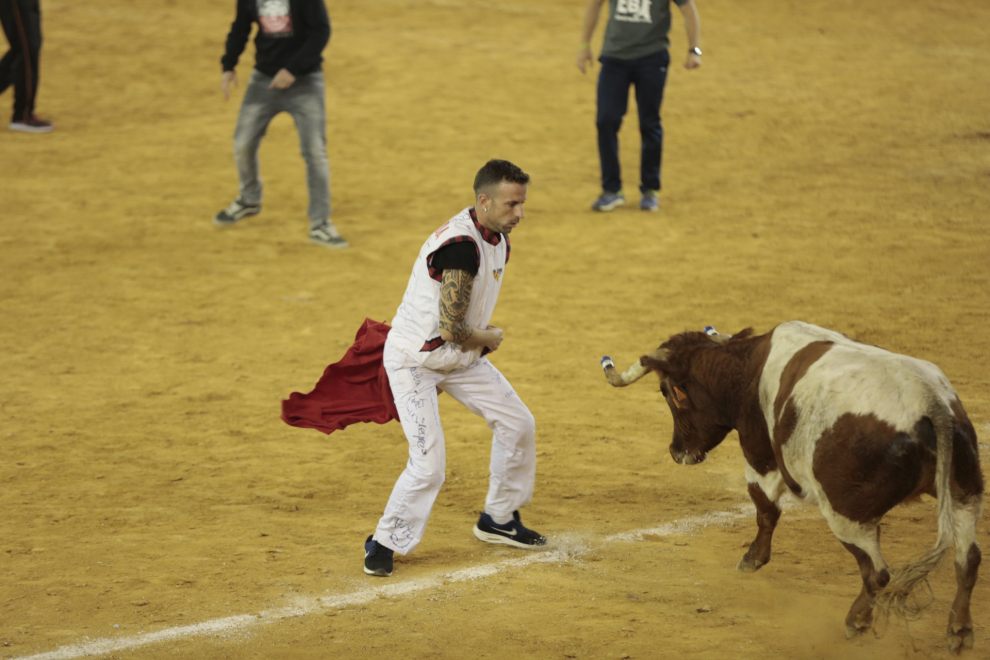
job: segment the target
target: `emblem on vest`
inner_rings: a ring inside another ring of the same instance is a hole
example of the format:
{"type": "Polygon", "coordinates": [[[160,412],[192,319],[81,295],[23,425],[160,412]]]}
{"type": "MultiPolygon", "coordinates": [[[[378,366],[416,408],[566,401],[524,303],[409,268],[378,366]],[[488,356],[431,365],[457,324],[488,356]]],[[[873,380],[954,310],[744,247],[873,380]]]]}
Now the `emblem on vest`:
{"type": "Polygon", "coordinates": [[[496,281],[500,281],[500,279],[503,273],[504,268],[493,269],[493,277],[494,277],[496,281]]]}
{"type": "Polygon", "coordinates": [[[652,23],[650,11],[653,0],[618,0],[616,6],[614,18],[619,21],[641,23],[652,23]]]}

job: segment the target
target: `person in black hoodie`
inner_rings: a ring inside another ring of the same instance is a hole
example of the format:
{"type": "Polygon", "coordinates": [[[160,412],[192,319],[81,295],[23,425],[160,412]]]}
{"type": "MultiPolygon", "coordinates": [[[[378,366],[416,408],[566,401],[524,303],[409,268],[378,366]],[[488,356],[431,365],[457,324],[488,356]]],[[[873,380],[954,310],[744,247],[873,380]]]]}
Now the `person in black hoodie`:
{"type": "Polygon", "coordinates": [[[325,87],[322,71],[322,52],[331,37],[330,20],[323,0],[237,0],[236,16],[226,40],[226,51],[221,60],[222,68],[221,89],[225,98],[229,100],[231,87],[237,87],[236,66],[249,38],[253,22],[259,25],[255,38],[256,64],[247,84],[234,135],[235,160],[240,180],[240,194],[229,206],[214,217],[214,224],[228,226],[247,216],[255,215],[261,211],[262,185],[259,177],[258,154],[260,144],[273,117],[283,111],[291,114],[299,132],[302,155],[306,163],[309,198],[310,241],[331,248],[346,248],[349,244],[339,234],[330,219],[329,168],[326,151],[325,87]]]}

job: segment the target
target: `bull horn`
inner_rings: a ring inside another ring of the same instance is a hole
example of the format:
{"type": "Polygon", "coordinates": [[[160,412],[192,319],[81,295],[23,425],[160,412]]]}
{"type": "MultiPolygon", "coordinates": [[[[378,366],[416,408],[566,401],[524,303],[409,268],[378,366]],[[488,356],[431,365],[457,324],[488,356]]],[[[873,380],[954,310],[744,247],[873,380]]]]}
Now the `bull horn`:
{"type": "MultiPolygon", "coordinates": [[[[642,358],[636,362],[620,374],[615,368],[614,363],[608,355],[601,359],[601,364],[604,369],[606,377],[610,384],[616,387],[623,387],[637,381],[652,370],[642,364],[642,358]]],[[[648,357],[658,360],[665,360],[669,353],[664,349],[658,349],[643,357],[648,357]]]]}
{"type": "Polygon", "coordinates": [[[732,337],[732,335],[724,335],[717,332],[713,326],[706,326],[704,329],[704,333],[714,342],[721,345],[727,343],[732,337]]]}

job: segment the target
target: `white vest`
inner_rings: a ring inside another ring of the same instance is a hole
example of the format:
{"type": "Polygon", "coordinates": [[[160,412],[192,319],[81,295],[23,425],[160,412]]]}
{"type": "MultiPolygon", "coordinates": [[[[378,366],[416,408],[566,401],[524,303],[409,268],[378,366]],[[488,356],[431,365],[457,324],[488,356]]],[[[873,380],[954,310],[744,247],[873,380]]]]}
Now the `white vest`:
{"type": "Polygon", "coordinates": [[[473,217],[474,207],[468,207],[437,229],[423,245],[415,262],[409,282],[402,301],[392,322],[388,340],[392,345],[425,367],[436,371],[447,372],[470,365],[481,357],[484,348],[465,349],[453,342],[445,342],[440,338],[439,318],[442,272],[434,270],[431,265],[433,255],[443,246],[456,242],[471,241],[479,254],[479,268],[474,280],[465,322],[482,330],[489,325],[504,276],[505,267],[509,254],[508,236],[483,228],[473,217]]]}

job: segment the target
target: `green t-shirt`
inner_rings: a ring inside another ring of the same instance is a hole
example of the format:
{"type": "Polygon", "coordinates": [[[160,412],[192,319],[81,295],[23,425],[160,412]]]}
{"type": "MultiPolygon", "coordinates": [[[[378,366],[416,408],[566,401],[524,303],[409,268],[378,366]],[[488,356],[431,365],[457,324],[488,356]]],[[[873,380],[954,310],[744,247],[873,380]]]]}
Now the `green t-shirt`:
{"type": "MultiPolygon", "coordinates": [[[[601,55],[623,59],[633,59],[656,53],[669,47],[669,40],[668,36],[671,25],[670,0],[609,0],[610,4],[608,21],[601,55]]],[[[672,0],[679,6],[686,4],[690,0],[672,0]]]]}

